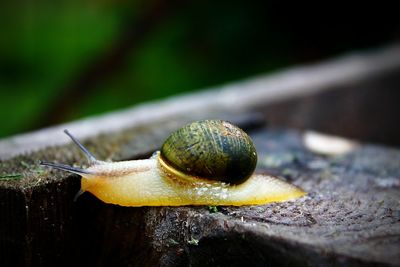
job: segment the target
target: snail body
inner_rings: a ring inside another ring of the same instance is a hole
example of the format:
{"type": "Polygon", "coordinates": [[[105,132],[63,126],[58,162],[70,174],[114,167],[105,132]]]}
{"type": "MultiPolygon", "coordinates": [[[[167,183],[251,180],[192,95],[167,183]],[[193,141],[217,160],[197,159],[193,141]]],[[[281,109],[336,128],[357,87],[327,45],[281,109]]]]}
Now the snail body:
{"type": "Polygon", "coordinates": [[[88,158],[91,164],[86,170],[56,163],[42,162],[42,164],[81,175],[81,192],[88,191],[104,202],[124,206],[171,206],[194,205],[231,205],[235,206],[263,204],[288,200],[305,195],[304,191],[273,176],[258,174],[253,174],[257,160],[257,156],[253,143],[246,133],[237,127],[225,121],[213,120],[205,120],[191,123],[171,134],[164,143],[161,150],[148,159],[116,162],[105,162],[95,159],[68,131],[64,131],[82,150],[88,158]]]}

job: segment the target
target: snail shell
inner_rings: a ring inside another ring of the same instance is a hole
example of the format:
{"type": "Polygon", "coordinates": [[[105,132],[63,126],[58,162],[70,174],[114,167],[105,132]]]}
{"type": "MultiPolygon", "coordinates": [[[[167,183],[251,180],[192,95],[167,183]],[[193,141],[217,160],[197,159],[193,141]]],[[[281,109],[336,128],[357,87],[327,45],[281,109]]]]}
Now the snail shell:
{"type": "Polygon", "coordinates": [[[170,135],[162,146],[162,150],[149,159],[114,162],[105,162],[97,160],[79,141],[66,130],[64,131],[84,153],[90,162],[90,167],[83,169],[58,163],[40,162],[44,165],[81,175],[81,188],[77,196],[86,191],[91,193],[104,202],[124,206],[170,206],[193,205],[233,205],[238,206],[264,204],[272,202],[284,201],[300,197],[306,194],[303,190],[270,175],[253,174],[257,159],[256,151],[252,142],[245,132],[227,122],[218,120],[206,120],[192,123],[183,127],[170,135]]]}
{"type": "Polygon", "coordinates": [[[165,162],[183,173],[194,176],[236,184],[242,183],[252,175],[255,169],[257,161],[257,153],[252,141],[244,131],[228,122],[219,120],[203,120],[191,123],[181,128],[170,135],[163,144],[161,150],[161,156],[165,162]]]}

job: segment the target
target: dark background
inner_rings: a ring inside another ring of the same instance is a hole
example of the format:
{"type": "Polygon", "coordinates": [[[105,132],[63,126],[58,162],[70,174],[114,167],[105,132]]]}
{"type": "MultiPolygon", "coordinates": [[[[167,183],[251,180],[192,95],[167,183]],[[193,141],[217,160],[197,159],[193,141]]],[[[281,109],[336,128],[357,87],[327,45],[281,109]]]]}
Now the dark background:
{"type": "Polygon", "coordinates": [[[266,1],[146,1],[109,1],[79,0],[42,1],[12,1],[0,4],[0,137],[22,132],[91,115],[131,106],[141,102],[205,88],[256,75],[263,74],[299,64],[312,63],[345,53],[372,49],[398,41],[400,37],[400,19],[396,8],[385,3],[374,4],[360,3],[290,3],[266,1]]]}

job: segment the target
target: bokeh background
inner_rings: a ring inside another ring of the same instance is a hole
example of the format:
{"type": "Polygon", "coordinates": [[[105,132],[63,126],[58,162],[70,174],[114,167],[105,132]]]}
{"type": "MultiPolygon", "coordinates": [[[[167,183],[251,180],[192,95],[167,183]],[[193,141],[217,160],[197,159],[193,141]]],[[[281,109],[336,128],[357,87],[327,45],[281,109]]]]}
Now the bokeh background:
{"type": "Polygon", "coordinates": [[[397,9],[387,4],[367,3],[354,4],[328,3],[281,3],[269,1],[156,1],[97,1],[93,0],[23,1],[18,0],[0,4],[0,138],[14,134],[134,105],[138,103],[201,89],[301,64],[311,63],[352,51],[368,50],[400,40],[400,21],[397,9]]]}

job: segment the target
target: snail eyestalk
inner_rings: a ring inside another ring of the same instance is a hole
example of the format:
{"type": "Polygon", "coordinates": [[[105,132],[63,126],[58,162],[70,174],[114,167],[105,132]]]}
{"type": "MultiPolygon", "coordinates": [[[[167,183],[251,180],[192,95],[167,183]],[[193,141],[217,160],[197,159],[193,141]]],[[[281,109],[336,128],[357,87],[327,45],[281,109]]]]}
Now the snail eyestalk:
{"type": "Polygon", "coordinates": [[[87,170],[76,167],[74,167],[64,164],[50,162],[40,161],[39,164],[44,166],[48,166],[57,169],[70,172],[81,175],[85,174],[87,175],[92,173],[87,170]]]}
{"type": "Polygon", "coordinates": [[[90,153],[86,147],[85,148],[81,142],[77,139],[66,129],[65,128],[64,133],[68,135],[73,142],[77,145],[87,158],[90,163],[91,164],[95,164],[100,162],[90,153]]]}

